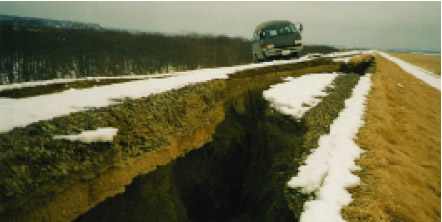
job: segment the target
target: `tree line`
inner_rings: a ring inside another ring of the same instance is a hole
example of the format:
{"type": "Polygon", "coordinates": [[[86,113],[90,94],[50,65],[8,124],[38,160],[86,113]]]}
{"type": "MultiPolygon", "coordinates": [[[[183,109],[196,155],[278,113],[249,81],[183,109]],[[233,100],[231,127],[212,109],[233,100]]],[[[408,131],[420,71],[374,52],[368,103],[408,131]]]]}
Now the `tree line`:
{"type": "Polygon", "coordinates": [[[52,79],[59,78],[76,78],[94,76],[116,76],[132,74],[144,74],[169,72],[211,67],[229,66],[248,63],[252,62],[250,43],[247,39],[240,38],[232,38],[224,36],[194,35],[168,36],[160,34],[136,34],[106,30],[78,29],[65,30],[61,29],[45,29],[19,28],[6,24],[0,24],[0,84],[52,79]]]}

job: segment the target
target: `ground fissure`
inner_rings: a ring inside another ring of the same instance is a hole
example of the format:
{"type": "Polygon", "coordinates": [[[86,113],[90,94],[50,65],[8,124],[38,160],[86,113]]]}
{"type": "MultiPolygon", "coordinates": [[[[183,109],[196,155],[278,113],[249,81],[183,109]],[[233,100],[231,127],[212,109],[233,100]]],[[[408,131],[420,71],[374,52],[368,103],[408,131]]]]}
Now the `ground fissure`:
{"type": "MultiPolygon", "coordinates": [[[[1,135],[2,144],[10,144],[1,150],[16,150],[3,157],[2,167],[18,171],[3,171],[6,180],[12,172],[17,186],[7,180],[2,181],[2,189],[8,189],[15,198],[3,197],[3,212],[0,218],[31,220],[72,220],[83,214],[78,221],[101,217],[96,212],[115,212],[119,215],[132,215],[134,221],[145,219],[145,214],[136,213],[136,209],[146,209],[146,204],[159,204],[149,208],[154,221],[160,218],[170,221],[203,221],[209,217],[233,221],[284,221],[288,218],[297,218],[302,210],[301,199],[308,197],[298,195],[286,188],[286,182],[293,175],[308,149],[287,149],[287,147],[303,147],[308,130],[322,128],[317,126],[307,126],[308,120],[304,119],[298,120],[275,112],[262,97],[263,90],[289,76],[295,77],[308,73],[328,73],[342,70],[340,64],[327,59],[320,59],[307,62],[243,71],[225,80],[217,80],[198,84],[139,100],[126,100],[120,105],[96,109],[48,121],[42,121],[1,135]],[[112,144],[85,144],[50,140],[54,134],[67,134],[97,127],[116,126],[120,131],[112,144]],[[129,200],[124,195],[139,197],[134,203],[138,203],[140,208],[133,206],[126,210],[114,211],[110,202],[124,203],[129,200]],[[27,166],[43,159],[45,164],[38,164],[47,170],[31,169],[27,166]],[[30,152],[40,151],[34,160],[29,159],[30,152]],[[18,135],[26,135],[20,141],[13,139],[18,135]],[[34,179],[38,179],[40,188],[36,189],[34,179]],[[197,164],[193,160],[207,160],[197,164]],[[185,154],[185,158],[176,158],[185,154]],[[18,211],[23,213],[13,215],[18,211]]],[[[343,89],[348,90],[357,82],[358,74],[348,74],[341,78],[343,89]]],[[[329,93],[343,99],[347,95],[339,91],[339,87],[334,87],[337,93],[329,93]]],[[[321,109],[325,116],[340,109],[321,109]]]]}

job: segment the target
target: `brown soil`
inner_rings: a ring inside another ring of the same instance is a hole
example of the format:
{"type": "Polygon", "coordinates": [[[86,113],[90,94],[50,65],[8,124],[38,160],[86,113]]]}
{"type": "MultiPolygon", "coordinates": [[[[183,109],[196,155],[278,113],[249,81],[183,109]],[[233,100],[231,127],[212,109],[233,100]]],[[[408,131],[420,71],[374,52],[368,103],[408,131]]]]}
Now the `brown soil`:
{"type": "Polygon", "coordinates": [[[418,54],[398,53],[388,53],[390,54],[401,59],[418,66],[426,70],[434,73],[438,75],[441,75],[441,56],[439,55],[428,55],[418,54]]]}
{"type": "Polygon", "coordinates": [[[219,103],[210,113],[210,125],[199,128],[190,137],[177,138],[168,146],[145,154],[136,158],[130,159],[116,167],[106,171],[99,176],[88,181],[82,181],[69,188],[57,195],[44,206],[36,210],[31,214],[26,216],[23,220],[30,221],[38,221],[44,218],[43,221],[47,220],[52,221],[72,221],[82,214],[86,212],[100,202],[117,194],[125,191],[125,186],[131,183],[134,178],[139,175],[146,174],[155,170],[159,166],[165,165],[180,156],[182,156],[191,150],[200,147],[211,140],[216,125],[223,120],[224,115],[223,110],[222,103],[219,103]]]}
{"type": "MultiPolygon", "coordinates": [[[[441,221],[441,200],[440,195],[441,167],[440,139],[441,131],[441,92],[402,70],[398,66],[377,54],[376,58],[377,70],[372,77],[373,86],[368,98],[366,113],[364,117],[366,124],[359,130],[357,142],[366,151],[358,162],[363,170],[357,173],[361,179],[361,185],[351,190],[354,202],[343,210],[344,217],[349,221],[441,221]]],[[[440,55],[438,60],[440,65],[440,55]]]]}

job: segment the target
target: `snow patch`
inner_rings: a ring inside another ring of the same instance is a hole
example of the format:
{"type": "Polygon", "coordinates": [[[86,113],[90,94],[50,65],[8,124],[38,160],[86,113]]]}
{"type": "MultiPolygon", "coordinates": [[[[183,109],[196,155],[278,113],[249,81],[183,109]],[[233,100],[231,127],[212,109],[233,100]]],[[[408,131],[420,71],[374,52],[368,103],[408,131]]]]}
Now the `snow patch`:
{"type": "Polygon", "coordinates": [[[243,65],[230,67],[226,67],[210,69],[203,69],[180,72],[166,73],[161,74],[139,75],[131,74],[133,75],[125,75],[109,77],[89,77],[66,79],[68,78],[37,81],[19,83],[0,85],[0,91],[24,88],[31,87],[43,86],[55,84],[70,83],[80,81],[91,80],[95,80],[96,82],[100,82],[100,80],[121,79],[125,79],[129,80],[132,79],[136,80],[138,79],[161,78],[170,77],[182,74],[187,74],[190,72],[205,70],[218,70],[222,71],[223,69],[232,68],[238,71],[246,69],[263,67],[273,65],[278,65],[292,63],[303,62],[312,60],[306,57],[303,57],[299,59],[276,61],[267,62],[263,63],[243,65]]]}
{"type": "Polygon", "coordinates": [[[263,92],[264,98],[270,102],[272,106],[282,113],[300,118],[312,107],[316,106],[322,99],[317,97],[325,96],[328,94],[324,91],[327,86],[329,86],[338,75],[337,73],[330,73],[328,74],[310,74],[295,78],[290,77],[286,78],[284,83],[273,85],[267,90],[263,92]]]}
{"type": "Polygon", "coordinates": [[[118,130],[117,128],[109,127],[106,127],[102,128],[98,128],[95,130],[87,130],[77,135],[57,135],[52,138],[54,139],[76,141],[87,143],[98,142],[111,142],[113,141],[113,137],[117,135],[118,130]]]}
{"type": "Polygon", "coordinates": [[[358,55],[362,53],[362,51],[350,51],[346,52],[335,52],[324,55],[323,57],[331,58],[348,57],[352,57],[358,55]]]}
{"type": "Polygon", "coordinates": [[[301,192],[308,193],[315,192],[317,199],[307,201],[304,206],[304,211],[301,215],[300,222],[340,222],[344,221],[340,213],[342,207],[348,205],[352,200],[351,194],[345,189],[359,184],[359,178],[350,172],[361,169],[354,163],[363,151],[354,141],[359,128],[364,124],[363,117],[365,107],[364,103],[371,86],[370,74],[366,74],[359,81],[352,92],[352,97],[345,101],[345,107],[331,125],[329,134],[321,136],[319,140],[319,145],[308,157],[304,165],[300,166],[298,175],[294,177],[288,182],[288,186],[292,188],[301,188],[301,192]]]}
{"type": "Polygon", "coordinates": [[[380,52],[378,53],[387,59],[395,63],[399,66],[405,71],[413,75],[417,78],[423,81],[429,85],[439,90],[440,92],[441,88],[441,81],[440,76],[437,75],[433,73],[427,71],[419,67],[404,61],[398,58],[392,56],[384,52],[380,52]]]}
{"type": "Polygon", "coordinates": [[[354,57],[344,57],[342,58],[334,58],[333,61],[336,62],[342,62],[347,63],[354,57]]]}
{"type": "MultiPolygon", "coordinates": [[[[304,57],[300,59],[269,62],[230,67],[225,67],[209,69],[203,69],[177,73],[161,75],[161,77],[168,77],[166,78],[152,78],[95,87],[75,90],[73,89],[57,93],[18,99],[4,98],[0,98],[0,133],[9,131],[16,127],[23,127],[34,122],[42,120],[48,120],[57,117],[68,115],[71,113],[84,111],[92,107],[104,107],[119,103],[122,99],[127,98],[136,99],[184,87],[191,84],[217,79],[227,79],[229,75],[242,70],[278,65],[303,62],[313,60],[308,58],[304,57]]],[[[49,80],[43,84],[49,84],[49,80]]],[[[57,79],[52,82],[57,82],[57,79]]]]}

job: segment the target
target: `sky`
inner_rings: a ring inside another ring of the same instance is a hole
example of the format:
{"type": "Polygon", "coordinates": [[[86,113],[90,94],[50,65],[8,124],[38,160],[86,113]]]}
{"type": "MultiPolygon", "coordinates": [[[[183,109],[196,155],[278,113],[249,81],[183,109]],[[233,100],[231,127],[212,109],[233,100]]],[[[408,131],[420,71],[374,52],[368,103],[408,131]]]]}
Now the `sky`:
{"type": "Polygon", "coordinates": [[[304,25],[303,38],[304,44],[324,44],[345,47],[362,47],[378,49],[403,49],[441,51],[441,2],[291,2],[275,2],[268,2],[0,2],[0,14],[47,18],[52,19],[97,23],[104,27],[180,34],[194,32],[205,34],[225,35],[235,37],[251,38],[254,30],[258,24],[268,20],[282,19],[294,22],[300,22],[304,25]]]}

